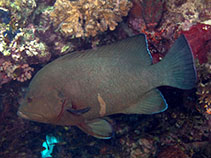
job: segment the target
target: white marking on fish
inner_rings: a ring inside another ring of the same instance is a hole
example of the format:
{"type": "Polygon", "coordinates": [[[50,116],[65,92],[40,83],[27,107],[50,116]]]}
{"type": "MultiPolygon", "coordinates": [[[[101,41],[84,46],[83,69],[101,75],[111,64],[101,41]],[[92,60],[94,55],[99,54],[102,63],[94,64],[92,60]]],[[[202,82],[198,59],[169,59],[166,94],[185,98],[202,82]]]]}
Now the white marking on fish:
{"type": "Polygon", "coordinates": [[[100,109],[99,113],[101,117],[105,115],[106,113],[106,104],[102,97],[101,97],[99,93],[98,94],[98,98],[97,96],[98,100],[98,101],[100,104],[100,109]]]}

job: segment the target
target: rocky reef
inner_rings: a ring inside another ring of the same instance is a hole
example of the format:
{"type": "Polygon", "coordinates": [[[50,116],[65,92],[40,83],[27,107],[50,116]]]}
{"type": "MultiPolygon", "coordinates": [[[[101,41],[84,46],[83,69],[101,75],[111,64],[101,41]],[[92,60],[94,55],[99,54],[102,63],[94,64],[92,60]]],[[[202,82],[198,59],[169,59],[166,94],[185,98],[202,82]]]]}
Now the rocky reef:
{"type": "Polygon", "coordinates": [[[210,5],[208,0],[94,0],[0,0],[0,130],[0,157],[7,158],[40,158],[44,149],[42,145],[48,135],[54,135],[60,141],[55,145],[51,156],[57,158],[76,158],[80,157],[93,158],[205,158],[211,157],[210,149],[211,145],[211,51],[211,30],[210,5]],[[153,58],[153,63],[159,62],[166,54],[171,46],[180,34],[184,34],[188,41],[194,56],[198,80],[195,89],[184,91],[173,88],[165,87],[160,88],[169,105],[168,110],[162,113],[151,115],[118,115],[110,116],[114,123],[115,135],[111,140],[99,140],[85,134],[76,128],[50,125],[38,123],[22,119],[16,115],[19,102],[27,89],[30,80],[42,66],[58,57],[73,51],[89,49],[108,44],[140,33],[146,33],[149,49],[153,58]]]}

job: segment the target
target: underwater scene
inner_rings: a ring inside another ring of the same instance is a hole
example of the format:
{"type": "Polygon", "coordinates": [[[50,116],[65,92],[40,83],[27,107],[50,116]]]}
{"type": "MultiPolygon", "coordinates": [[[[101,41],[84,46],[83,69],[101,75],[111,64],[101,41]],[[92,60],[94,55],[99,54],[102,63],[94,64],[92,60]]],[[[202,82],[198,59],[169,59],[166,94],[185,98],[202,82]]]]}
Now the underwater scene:
{"type": "Polygon", "coordinates": [[[0,0],[0,158],[211,158],[211,5],[211,0],[0,0]]]}

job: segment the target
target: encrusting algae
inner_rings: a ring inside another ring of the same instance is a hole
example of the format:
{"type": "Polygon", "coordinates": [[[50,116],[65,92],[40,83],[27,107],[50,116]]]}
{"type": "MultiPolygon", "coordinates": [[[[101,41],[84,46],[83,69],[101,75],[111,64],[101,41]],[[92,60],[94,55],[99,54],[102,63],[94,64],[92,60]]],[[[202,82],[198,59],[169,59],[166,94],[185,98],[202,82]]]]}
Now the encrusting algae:
{"type": "Polygon", "coordinates": [[[122,21],[122,16],[126,16],[132,6],[132,3],[127,0],[81,0],[77,1],[61,0],[57,0],[55,4],[54,5],[55,9],[50,14],[50,16],[54,24],[54,26],[61,30],[62,33],[67,36],[77,37],[83,37],[96,36],[99,32],[103,32],[107,30],[109,28],[111,31],[115,29],[118,24],[118,22],[122,21]]]}

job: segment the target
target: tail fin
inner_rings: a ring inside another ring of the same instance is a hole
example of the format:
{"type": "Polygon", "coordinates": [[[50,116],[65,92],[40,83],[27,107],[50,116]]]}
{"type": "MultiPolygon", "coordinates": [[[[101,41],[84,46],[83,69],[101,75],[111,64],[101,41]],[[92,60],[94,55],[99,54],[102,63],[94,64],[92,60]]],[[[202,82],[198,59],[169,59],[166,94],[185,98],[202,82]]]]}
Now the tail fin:
{"type": "Polygon", "coordinates": [[[181,35],[175,42],[167,54],[162,61],[157,64],[153,65],[158,68],[159,72],[159,73],[163,74],[164,77],[160,83],[163,85],[166,85],[183,89],[190,89],[194,87],[196,83],[196,72],[193,58],[191,50],[186,39],[184,35],[181,35]]]}

